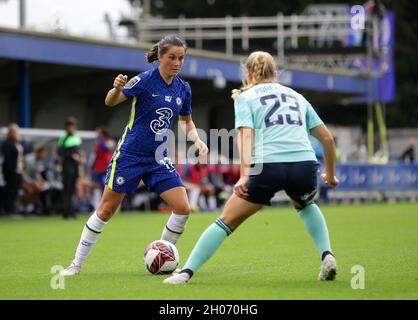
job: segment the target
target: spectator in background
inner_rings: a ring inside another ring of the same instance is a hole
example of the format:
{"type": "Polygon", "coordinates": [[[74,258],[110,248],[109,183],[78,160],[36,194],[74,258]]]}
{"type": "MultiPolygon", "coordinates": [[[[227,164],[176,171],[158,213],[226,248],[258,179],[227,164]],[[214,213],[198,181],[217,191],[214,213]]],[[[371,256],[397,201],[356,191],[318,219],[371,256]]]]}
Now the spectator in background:
{"type": "Polygon", "coordinates": [[[226,174],[228,170],[228,166],[223,165],[221,157],[218,157],[218,162],[215,164],[209,165],[209,181],[211,182],[215,189],[215,194],[217,202],[217,206],[219,207],[224,204],[225,200],[229,197],[229,193],[227,191],[225,187],[224,175],[226,174]]]}
{"type": "Polygon", "coordinates": [[[367,163],[368,161],[368,152],[364,140],[360,135],[356,140],[356,143],[348,152],[347,158],[348,162],[361,163],[367,163]]]}
{"type": "Polygon", "coordinates": [[[77,125],[77,119],[73,117],[69,117],[65,122],[65,127],[66,133],[58,140],[58,155],[62,158],[63,190],[63,216],[65,219],[72,218],[76,218],[76,214],[72,202],[76,187],[76,183],[79,173],[79,165],[82,164],[83,160],[80,154],[80,148],[82,141],[80,137],[76,135],[77,125]]]}
{"type": "Polygon", "coordinates": [[[201,164],[199,161],[195,164],[189,165],[188,176],[188,182],[193,186],[193,190],[190,194],[190,203],[191,209],[196,210],[196,204],[202,210],[208,210],[213,211],[217,210],[217,207],[215,195],[215,190],[214,186],[210,182],[208,176],[208,168],[206,164],[201,164]],[[199,192],[196,191],[199,190],[199,192]]]}
{"type": "Polygon", "coordinates": [[[238,164],[233,163],[232,159],[228,168],[224,174],[225,184],[224,189],[231,195],[233,192],[233,188],[240,178],[240,165],[238,164]]]}
{"type": "MultiPolygon", "coordinates": [[[[5,214],[4,206],[5,198],[5,187],[6,183],[5,183],[3,175],[2,170],[0,170],[0,216],[1,216],[5,214]]],[[[2,157],[0,157],[0,161],[2,164],[2,157]]]]}
{"type": "Polygon", "coordinates": [[[401,160],[404,162],[409,163],[414,163],[415,161],[416,143],[414,139],[412,137],[409,141],[407,148],[402,152],[401,156],[401,160]]]}
{"type": "Polygon", "coordinates": [[[87,158],[85,150],[79,150],[80,162],[78,168],[78,176],[76,182],[76,195],[75,208],[77,212],[88,212],[93,210],[93,207],[91,203],[91,198],[93,183],[90,179],[88,175],[87,170],[86,160],[87,158]]]}
{"type": "Polygon", "coordinates": [[[6,183],[4,197],[5,197],[4,208],[6,214],[17,214],[15,203],[17,199],[19,189],[21,185],[21,178],[24,167],[24,153],[22,144],[20,142],[19,128],[17,124],[12,123],[8,127],[7,139],[5,141],[2,146],[3,162],[2,167],[2,171],[5,183],[6,183]]]}
{"type": "Polygon", "coordinates": [[[47,167],[45,175],[47,181],[49,185],[49,190],[47,199],[48,203],[48,207],[50,212],[63,212],[63,206],[62,208],[63,198],[63,186],[62,167],[62,163],[60,159],[55,159],[51,167],[47,167]]]}
{"type": "Polygon", "coordinates": [[[45,147],[41,147],[36,149],[33,157],[26,157],[26,161],[25,170],[23,176],[22,188],[24,191],[22,201],[26,208],[27,213],[36,213],[49,214],[49,210],[47,204],[47,196],[49,185],[46,179],[46,167],[45,162],[47,155],[45,147]]]}
{"type": "Polygon", "coordinates": [[[97,208],[101,198],[104,188],[104,184],[107,168],[109,164],[113,154],[116,144],[115,140],[111,138],[107,130],[101,127],[96,128],[97,135],[97,139],[95,145],[95,158],[92,166],[92,170],[91,177],[93,185],[92,198],[92,204],[94,208],[97,208]]]}

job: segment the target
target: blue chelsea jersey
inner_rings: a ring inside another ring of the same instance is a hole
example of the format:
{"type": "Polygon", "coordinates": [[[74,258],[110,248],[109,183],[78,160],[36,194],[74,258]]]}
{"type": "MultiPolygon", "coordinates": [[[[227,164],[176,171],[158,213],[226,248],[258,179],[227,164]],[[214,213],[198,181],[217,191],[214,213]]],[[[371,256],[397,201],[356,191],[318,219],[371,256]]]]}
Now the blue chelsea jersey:
{"type": "Polygon", "coordinates": [[[191,89],[188,83],[175,76],[171,84],[167,84],[161,76],[158,68],[153,68],[136,76],[129,81],[122,90],[125,96],[132,99],[131,115],[123,135],[120,140],[116,152],[126,152],[133,155],[148,157],[154,157],[156,149],[163,142],[161,138],[171,129],[174,121],[178,115],[191,115],[191,89]]]}

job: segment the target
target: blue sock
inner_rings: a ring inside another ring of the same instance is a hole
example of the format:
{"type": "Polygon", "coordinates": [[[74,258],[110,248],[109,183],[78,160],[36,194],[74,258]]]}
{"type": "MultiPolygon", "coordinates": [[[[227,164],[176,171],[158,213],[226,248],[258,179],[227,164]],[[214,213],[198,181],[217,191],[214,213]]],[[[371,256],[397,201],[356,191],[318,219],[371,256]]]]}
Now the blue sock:
{"type": "Polygon", "coordinates": [[[314,203],[313,203],[299,211],[299,215],[303,221],[307,230],[315,244],[317,248],[322,259],[325,252],[333,253],[330,244],[329,235],[325,219],[319,207],[314,203]]]}
{"type": "Polygon", "coordinates": [[[216,251],[220,247],[223,242],[232,232],[226,224],[219,218],[203,232],[201,236],[197,242],[183,268],[183,270],[187,270],[190,275],[197,271],[216,251]]]}

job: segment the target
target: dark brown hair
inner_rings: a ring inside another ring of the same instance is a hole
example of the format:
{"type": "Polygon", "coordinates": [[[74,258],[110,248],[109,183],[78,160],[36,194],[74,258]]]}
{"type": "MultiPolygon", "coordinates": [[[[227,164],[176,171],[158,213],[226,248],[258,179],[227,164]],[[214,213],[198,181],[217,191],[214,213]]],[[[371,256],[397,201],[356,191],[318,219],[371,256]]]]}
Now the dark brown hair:
{"type": "Polygon", "coordinates": [[[148,63],[153,63],[153,62],[158,60],[158,53],[160,53],[160,55],[164,55],[168,50],[169,46],[174,46],[183,47],[187,52],[187,46],[185,42],[177,36],[175,35],[168,35],[163,38],[157,43],[147,52],[146,57],[148,63]]]}
{"type": "Polygon", "coordinates": [[[73,125],[77,125],[77,121],[78,122],[76,118],[72,116],[71,116],[67,118],[65,122],[65,126],[67,127],[73,125]]]}

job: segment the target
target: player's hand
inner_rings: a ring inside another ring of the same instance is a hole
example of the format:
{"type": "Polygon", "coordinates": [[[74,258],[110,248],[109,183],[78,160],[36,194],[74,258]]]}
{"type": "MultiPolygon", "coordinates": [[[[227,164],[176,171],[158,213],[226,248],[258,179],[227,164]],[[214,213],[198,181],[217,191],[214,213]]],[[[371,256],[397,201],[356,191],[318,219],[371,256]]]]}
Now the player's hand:
{"type": "Polygon", "coordinates": [[[333,188],[337,187],[340,182],[339,181],[337,177],[335,176],[331,178],[328,177],[326,173],[322,173],[324,174],[321,174],[321,177],[324,182],[332,188],[333,188]]]}
{"type": "Polygon", "coordinates": [[[115,79],[113,85],[116,90],[119,91],[125,86],[128,80],[128,79],[127,75],[125,75],[119,74],[115,79]]]}
{"type": "Polygon", "coordinates": [[[198,150],[199,152],[199,157],[206,157],[208,153],[208,148],[207,146],[202,140],[198,139],[194,144],[198,150]]]}
{"type": "Polygon", "coordinates": [[[249,176],[242,176],[236,184],[235,183],[234,189],[234,193],[239,197],[245,199],[248,197],[248,191],[247,184],[249,180],[249,176]]]}

